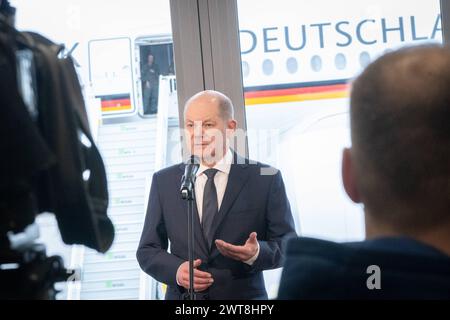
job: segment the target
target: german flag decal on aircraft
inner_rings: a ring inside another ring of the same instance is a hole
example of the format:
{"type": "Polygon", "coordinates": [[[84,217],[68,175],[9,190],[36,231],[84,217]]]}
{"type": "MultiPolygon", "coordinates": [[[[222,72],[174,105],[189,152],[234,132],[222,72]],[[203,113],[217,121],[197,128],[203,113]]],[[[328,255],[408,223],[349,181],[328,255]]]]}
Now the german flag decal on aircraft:
{"type": "Polygon", "coordinates": [[[346,80],[337,80],[333,81],[328,81],[304,83],[285,84],[268,86],[252,87],[245,88],[245,105],[247,106],[251,105],[266,104],[289,102],[295,102],[313,100],[343,98],[348,97],[349,86],[346,80]]]}
{"type": "Polygon", "coordinates": [[[113,95],[97,96],[97,98],[101,98],[101,102],[102,112],[126,111],[128,111],[132,110],[131,99],[129,94],[116,94],[118,95],[113,95]]]}

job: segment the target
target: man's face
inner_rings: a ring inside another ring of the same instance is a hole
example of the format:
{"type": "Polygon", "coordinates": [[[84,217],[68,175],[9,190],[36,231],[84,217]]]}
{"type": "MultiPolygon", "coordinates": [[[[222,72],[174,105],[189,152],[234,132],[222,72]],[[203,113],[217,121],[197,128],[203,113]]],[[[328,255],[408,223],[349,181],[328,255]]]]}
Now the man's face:
{"type": "Polygon", "coordinates": [[[195,155],[201,158],[203,163],[207,165],[212,165],[222,159],[228,148],[228,144],[227,140],[233,133],[236,127],[236,120],[226,120],[221,117],[220,110],[218,104],[217,98],[207,96],[198,98],[188,104],[185,111],[185,127],[187,140],[187,144],[190,148],[191,154],[195,155]]]}
{"type": "Polygon", "coordinates": [[[147,61],[149,65],[152,65],[154,61],[154,56],[153,55],[149,55],[148,57],[148,61],[147,61]]]}

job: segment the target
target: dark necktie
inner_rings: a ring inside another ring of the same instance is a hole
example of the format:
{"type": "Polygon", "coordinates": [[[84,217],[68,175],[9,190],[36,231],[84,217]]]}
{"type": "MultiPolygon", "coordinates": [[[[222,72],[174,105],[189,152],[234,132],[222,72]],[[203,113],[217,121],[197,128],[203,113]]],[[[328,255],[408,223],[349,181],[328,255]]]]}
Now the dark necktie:
{"type": "Polygon", "coordinates": [[[202,217],[202,227],[204,235],[207,241],[209,246],[212,244],[213,238],[212,230],[211,230],[214,217],[218,212],[218,202],[216,188],[214,182],[214,178],[218,170],[216,169],[209,169],[203,172],[208,178],[204,188],[203,198],[202,217]]]}

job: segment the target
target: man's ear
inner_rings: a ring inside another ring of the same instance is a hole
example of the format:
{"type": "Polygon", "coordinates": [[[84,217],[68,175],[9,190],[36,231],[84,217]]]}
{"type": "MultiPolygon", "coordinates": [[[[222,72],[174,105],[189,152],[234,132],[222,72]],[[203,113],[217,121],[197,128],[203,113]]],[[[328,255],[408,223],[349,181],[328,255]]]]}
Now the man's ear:
{"type": "Polygon", "coordinates": [[[227,128],[232,130],[236,130],[237,126],[237,121],[233,119],[230,119],[229,121],[228,119],[227,128]]]}
{"type": "Polygon", "coordinates": [[[361,201],[360,195],[356,185],[355,169],[352,162],[352,155],[351,148],[346,148],[343,150],[342,169],[342,176],[344,188],[347,194],[354,203],[360,203],[361,201]]]}

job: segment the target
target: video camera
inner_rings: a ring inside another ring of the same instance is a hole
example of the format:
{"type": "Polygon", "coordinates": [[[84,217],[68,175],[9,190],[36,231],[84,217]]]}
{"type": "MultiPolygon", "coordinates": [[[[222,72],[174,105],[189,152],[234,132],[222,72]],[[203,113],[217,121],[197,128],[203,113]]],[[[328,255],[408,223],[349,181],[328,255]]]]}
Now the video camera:
{"type": "Polygon", "coordinates": [[[15,9],[5,0],[0,0],[0,145],[2,151],[0,160],[0,299],[55,299],[54,283],[66,280],[70,275],[64,267],[62,259],[57,256],[47,258],[44,245],[34,243],[40,235],[34,219],[39,213],[54,212],[63,241],[67,244],[81,244],[105,253],[110,247],[114,238],[114,227],[107,215],[108,201],[107,179],[104,164],[90,131],[83,97],[72,57],[62,55],[64,47],[56,44],[38,34],[18,31],[13,26],[15,9]]]}

